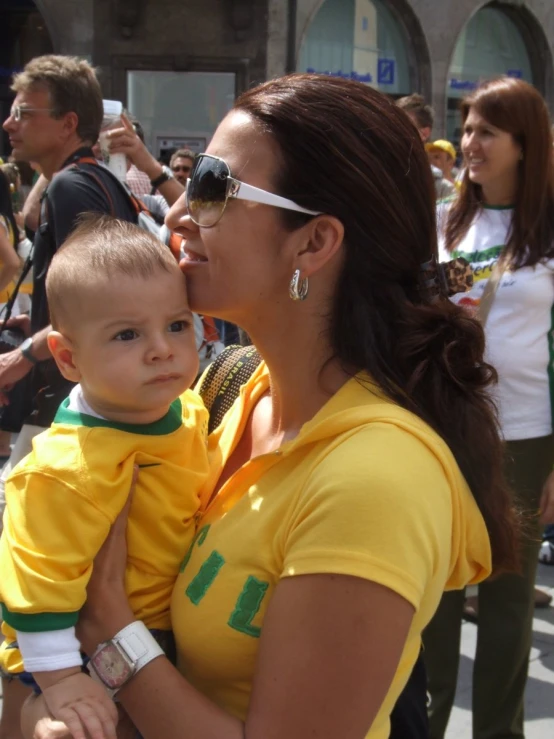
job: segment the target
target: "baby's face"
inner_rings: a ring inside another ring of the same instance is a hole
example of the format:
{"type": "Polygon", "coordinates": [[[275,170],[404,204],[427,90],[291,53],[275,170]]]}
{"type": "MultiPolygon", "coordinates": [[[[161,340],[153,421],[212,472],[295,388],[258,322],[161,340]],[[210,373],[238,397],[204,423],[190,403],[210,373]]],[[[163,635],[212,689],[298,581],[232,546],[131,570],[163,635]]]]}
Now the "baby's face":
{"type": "Polygon", "coordinates": [[[192,315],[188,306],[184,277],[177,267],[170,272],[160,271],[148,279],[120,274],[89,288],[81,298],[78,312],[82,319],[72,338],[74,346],[73,360],[81,375],[81,384],[88,400],[99,413],[109,418],[112,412],[137,412],[137,424],[154,419],[194,382],[199,366],[192,315]]]}

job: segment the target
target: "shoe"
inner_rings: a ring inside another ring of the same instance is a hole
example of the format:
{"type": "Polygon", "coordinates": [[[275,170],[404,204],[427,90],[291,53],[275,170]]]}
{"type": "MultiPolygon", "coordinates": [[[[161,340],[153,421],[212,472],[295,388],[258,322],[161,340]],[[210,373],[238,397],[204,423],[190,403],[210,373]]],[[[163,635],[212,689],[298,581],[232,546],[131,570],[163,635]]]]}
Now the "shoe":
{"type": "Polygon", "coordinates": [[[549,607],[552,601],[552,595],[536,587],[535,586],[534,594],[535,608],[545,608],[549,607]]]}
{"type": "Polygon", "coordinates": [[[464,620],[476,624],[478,621],[478,596],[470,596],[465,599],[465,601],[462,615],[464,620]]]}
{"type": "MultiPolygon", "coordinates": [[[[478,596],[468,596],[465,600],[462,616],[465,621],[477,624],[478,622],[478,596]]],[[[535,608],[545,608],[549,607],[553,599],[552,595],[536,587],[534,588],[534,604],[535,608]]]]}
{"type": "Polygon", "coordinates": [[[539,552],[538,558],[539,562],[549,565],[554,565],[554,545],[551,541],[545,540],[541,545],[539,552]]]}

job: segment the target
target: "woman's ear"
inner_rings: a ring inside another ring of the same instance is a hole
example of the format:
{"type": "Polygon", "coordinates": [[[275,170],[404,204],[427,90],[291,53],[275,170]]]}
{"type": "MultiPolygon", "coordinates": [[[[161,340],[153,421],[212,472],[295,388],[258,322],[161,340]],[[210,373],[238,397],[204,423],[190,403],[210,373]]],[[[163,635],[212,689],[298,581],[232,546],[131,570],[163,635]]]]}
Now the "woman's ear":
{"type": "Polygon", "coordinates": [[[333,216],[323,215],[315,218],[306,225],[307,230],[307,237],[301,247],[297,252],[294,267],[300,270],[302,277],[309,277],[314,274],[327,264],[340,250],[344,241],[344,227],[341,221],[333,216]]]}
{"type": "Polygon", "coordinates": [[[81,379],[81,374],[74,360],[74,347],[72,342],[68,338],[58,331],[52,331],[48,334],[47,341],[49,349],[61,373],[64,377],[72,382],[78,383],[81,379]]]}

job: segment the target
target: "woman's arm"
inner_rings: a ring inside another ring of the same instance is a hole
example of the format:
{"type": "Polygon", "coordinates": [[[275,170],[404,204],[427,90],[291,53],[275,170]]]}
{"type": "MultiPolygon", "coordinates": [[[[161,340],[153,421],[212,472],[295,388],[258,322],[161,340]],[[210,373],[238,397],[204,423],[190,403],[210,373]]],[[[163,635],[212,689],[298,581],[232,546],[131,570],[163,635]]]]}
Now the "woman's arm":
{"type": "Polygon", "coordinates": [[[363,739],[379,711],[396,671],[413,616],[413,607],[397,594],[377,584],[354,577],[326,575],[313,575],[285,579],[277,587],[265,617],[250,708],[245,725],[225,713],[189,685],[165,659],[154,660],[120,691],[120,700],[145,739],[185,739],[200,736],[213,739],[304,739],[309,736],[319,739],[363,739]]]}
{"type": "MultiPolygon", "coordinates": [[[[195,739],[199,736],[208,739],[303,739],[308,736],[320,739],[363,739],[376,716],[395,674],[413,615],[413,608],[397,594],[372,582],[346,576],[314,575],[285,579],[277,587],[265,619],[250,709],[245,725],[225,712],[192,687],[165,658],[157,658],[139,672],[119,693],[119,699],[145,739],[195,739]]],[[[107,629],[112,634],[133,619],[121,594],[104,598],[103,617],[85,627],[96,633],[107,629]]],[[[31,739],[33,727],[42,713],[35,703],[27,710],[25,735],[31,739]]],[[[41,739],[56,739],[63,737],[57,728],[35,735],[41,739]]]]}
{"type": "Polygon", "coordinates": [[[3,291],[10,283],[17,272],[21,265],[20,259],[11,241],[5,228],[2,223],[0,226],[0,291],[3,291]]]}

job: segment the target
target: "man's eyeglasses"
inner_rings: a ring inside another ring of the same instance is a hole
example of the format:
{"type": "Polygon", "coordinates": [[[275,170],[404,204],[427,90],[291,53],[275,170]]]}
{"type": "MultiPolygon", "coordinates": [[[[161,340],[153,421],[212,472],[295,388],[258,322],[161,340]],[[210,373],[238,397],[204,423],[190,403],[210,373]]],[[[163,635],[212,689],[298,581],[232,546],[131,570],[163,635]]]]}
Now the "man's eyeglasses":
{"type": "Polygon", "coordinates": [[[35,108],[17,105],[16,105],[11,108],[10,115],[14,120],[15,122],[19,122],[28,114],[38,112],[53,113],[54,109],[39,108],[35,108]]]}
{"type": "Polygon", "coordinates": [[[185,174],[187,174],[191,171],[192,167],[193,166],[186,166],[182,165],[184,166],[175,166],[171,168],[173,173],[177,173],[181,172],[185,174]]]}
{"type": "Polygon", "coordinates": [[[230,169],[225,161],[212,155],[200,154],[195,159],[191,176],[187,181],[185,197],[188,213],[191,219],[196,225],[206,228],[215,226],[222,216],[229,199],[234,198],[269,205],[314,216],[322,213],[307,209],[286,198],[242,182],[231,176],[230,169]]]}

